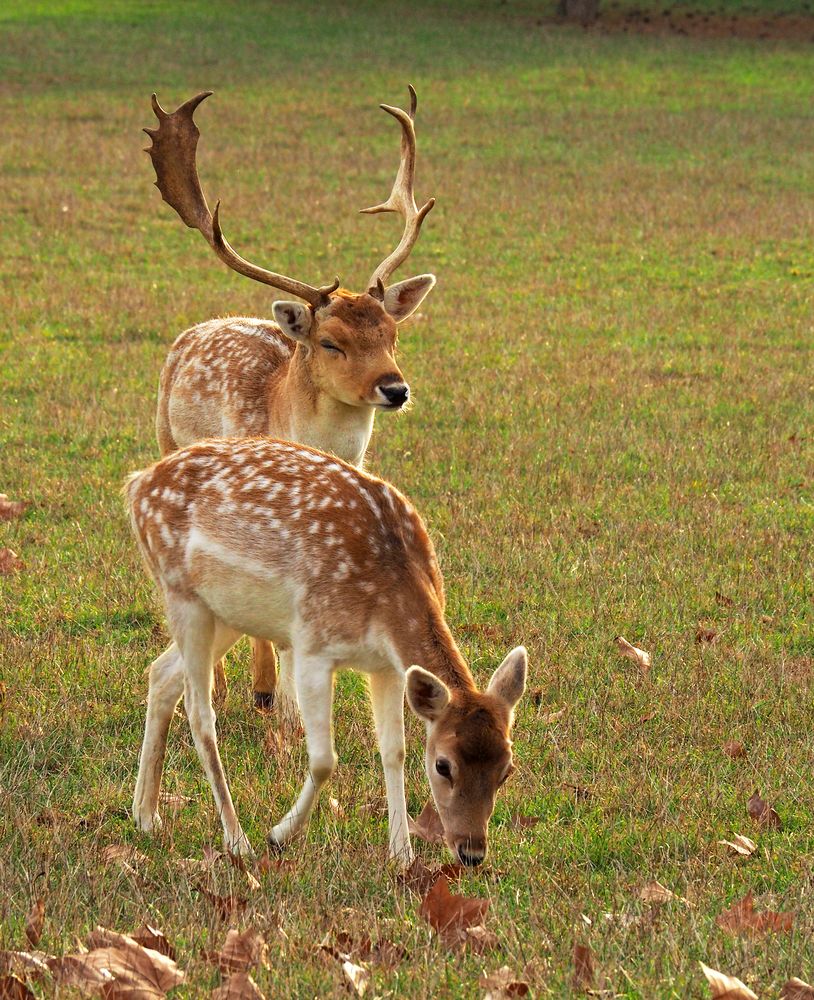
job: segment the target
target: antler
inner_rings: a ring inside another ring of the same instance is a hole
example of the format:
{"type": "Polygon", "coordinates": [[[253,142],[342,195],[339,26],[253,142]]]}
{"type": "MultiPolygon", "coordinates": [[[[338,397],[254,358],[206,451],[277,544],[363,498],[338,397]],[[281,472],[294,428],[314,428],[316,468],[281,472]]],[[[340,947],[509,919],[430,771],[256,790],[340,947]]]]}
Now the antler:
{"type": "Polygon", "coordinates": [[[414,186],[416,151],[416,139],[414,121],[417,104],[416,92],[412,85],[408,85],[411,99],[409,114],[402,109],[382,104],[381,108],[398,120],[402,128],[400,163],[392,191],[386,202],[360,211],[364,214],[376,214],[384,212],[398,212],[404,217],[405,226],[401,241],[393,252],[381,262],[369,279],[368,292],[382,298],[384,284],[398,267],[406,260],[417,240],[423,220],[436,203],[432,197],[421,209],[417,208],[414,195],[414,186]]]}
{"type": "Polygon", "coordinates": [[[160,125],[155,129],[144,128],[144,132],[152,139],[152,146],[145,150],[151,157],[157,178],[156,184],[163,198],[179,215],[188,227],[198,229],[221,260],[238,273],[304,299],[315,308],[325,303],[330,295],[339,285],[338,277],[332,285],[316,287],[267,270],[244,259],[230,245],[223,235],[219,222],[219,201],[212,216],[201,188],[196,165],[196,150],[200,132],[193,120],[194,110],[213,93],[207,90],[188,100],[172,113],[167,113],[160,105],[155,94],[152,95],[152,106],[160,125]]]}

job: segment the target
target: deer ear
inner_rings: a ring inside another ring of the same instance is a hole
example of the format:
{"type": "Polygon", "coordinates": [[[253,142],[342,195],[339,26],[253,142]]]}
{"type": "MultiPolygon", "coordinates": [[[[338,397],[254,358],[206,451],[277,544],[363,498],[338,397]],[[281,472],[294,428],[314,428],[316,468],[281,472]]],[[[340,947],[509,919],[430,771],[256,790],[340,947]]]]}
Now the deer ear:
{"type": "Polygon", "coordinates": [[[312,322],[312,315],[308,307],[302,303],[291,301],[275,301],[272,305],[272,312],[275,320],[285,335],[296,341],[305,341],[310,333],[312,322]]]}
{"type": "Polygon", "coordinates": [[[418,666],[411,666],[406,673],[406,691],[408,703],[415,714],[426,721],[435,721],[447,706],[450,700],[450,692],[446,685],[438,677],[418,666]]]}
{"type": "Polygon", "coordinates": [[[497,668],[491,678],[487,688],[487,693],[494,695],[507,704],[509,708],[513,709],[524,693],[526,680],[528,659],[526,649],[521,646],[511,651],[497,668]]]}
{"type": "Polygon", "coordinates": [[[435,284],[437,279],[431,274],[426,274],[404,280],[390,286],[385,290],[383,302],[385,311],[399,324],[409,317],[418,307],[435,284]]]}

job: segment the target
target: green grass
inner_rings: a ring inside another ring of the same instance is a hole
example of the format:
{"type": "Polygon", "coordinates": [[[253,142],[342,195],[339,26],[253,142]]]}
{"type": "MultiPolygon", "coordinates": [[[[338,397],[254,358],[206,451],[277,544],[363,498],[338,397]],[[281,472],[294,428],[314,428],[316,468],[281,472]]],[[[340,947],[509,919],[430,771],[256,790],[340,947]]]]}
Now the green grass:
{"type": "MultiPolygon", "coordinates": [[[[217,92],[199,114],[203,187],[221,206],[227,235],[250,258],[318,284],[337,274],[356,288],[391,245],[398,224],[355,214],[385,195],[394,169],[394,133],[376,104],[403,100],[410,80],[420,92],[418,198],[439,198],[406,274],[435,270],[440,283],[401,341],[401,363],[417,399],[409,416],[379,420],[368,464],[416,500],[443,560],[451,623],[481,680],[511,645],[526,643],[542,705],[523,704],[514,733],[519,772],[498,800],[489,866],[466,879],[466,890],[489,896],[502,950],[488,957],[449,955],[433,940],[385,866],[386,824],[362,808],[383,789],[361,684],[348,676],[338,690],[336,795],[348,818],[321,807],[289,868],[265,877],[244,919],[268,930],[273,968],[258,977],[268,996],[343,995],[339,971],[313,952],[326,931],[362,925],[407,947],[411,957],[396,972],[373,970],[376,995],[476,997],[479,971],[505,964],[530,976],[535,995],[568,996],[575,938],[594,948],[601,984],[629,999],[707,997],[697,959],[740,977],[768,998],[792,975],[811,978],[814,844],[811,797],[812,595],[812,303],[814,203],[810,129],[814,61],[809,44],[605,35],[536,22],[530,5],[357,3],[338,7],[257,4],[57,3],[3,7],[0,80],[3,255],[0,259],[0,491],[33,504],[22,520],[0,526],[0,544],[21,554],[27,569],[0,582],[0,947],[19,947],[30,898],[47,885],[49,902],[43,947],[59,951],[97,922],[124,930],[147,918],[174,939],[192,982],[177,995],[200,996],[213,979],[198,950],[222,932],[175,862],[219,840],[219,825],[183,719],[172,730],[166,786],[194,797],[157,842],[135,833],[126,817],[143,723],[146,668],[166,639],[160,605],[140,566],[119,499],[123,476],[155,458],[153,418],[157,377],[169,344],[184,327],[219,313],[268,314],[273,294],[224,270],[157,197],[140,127],[151,124],[150,92],[170,107],[203,87],[217,92]],[[734,941],[714,925],[715,914],[751,888],[760,907],[797,911],[793,935],[734,941]],[[783,830],[758,834],[759,854],[741,863],[725,857],[715,841],[753,832],[744,805],[756,787],[779,809],[783,830]],[[646,911],[633,890],[654,878],[689,900],[630,927],[603,914],[646,911]],[[100,847],[126,840],[150,856],[140,881],[99,864],[100,847]],[[615,654],[617,633],[654,653],[649,680],[615,654]],[[731,761],[720,748],[731,737],[747,744],[748,760],[731,761]],[[520,832],[509,821],[517,809],[543,818],[520,832]],[[694,643],[699,622],[719,630],[713,646],[694,643]],[[565,704],[569,712],[549,726],[541,716],[565,704]]],[[[231,698],[219,721],[222,750],[243,824],[256,846],[292,800],[306,768],[302,747],[269,752],[265,721],[248,710],[248,651],[231,655],[231,698]]],[[[418,726],[411,725],[407,788],[414,811],[427,799],[418,726]]]]}

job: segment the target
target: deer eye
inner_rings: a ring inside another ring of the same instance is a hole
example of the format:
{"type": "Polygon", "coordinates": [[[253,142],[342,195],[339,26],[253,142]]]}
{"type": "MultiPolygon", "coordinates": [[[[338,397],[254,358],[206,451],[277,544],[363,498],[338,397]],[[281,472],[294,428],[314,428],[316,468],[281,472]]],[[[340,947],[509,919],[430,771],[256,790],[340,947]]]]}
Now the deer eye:
{"type": "Polygon", "coordinates": [[[344,356],[344,352],[338,346],[327,340],[323,340],[320,344],[322,348],[329,352],[344,356]]]}
{"type": "Polygon", "coordinates": [[[439,758],[436,762],[436,770],[438,774],[448,780],[451,780],[451,770],[449,761],[443,758],[439,758]]]}

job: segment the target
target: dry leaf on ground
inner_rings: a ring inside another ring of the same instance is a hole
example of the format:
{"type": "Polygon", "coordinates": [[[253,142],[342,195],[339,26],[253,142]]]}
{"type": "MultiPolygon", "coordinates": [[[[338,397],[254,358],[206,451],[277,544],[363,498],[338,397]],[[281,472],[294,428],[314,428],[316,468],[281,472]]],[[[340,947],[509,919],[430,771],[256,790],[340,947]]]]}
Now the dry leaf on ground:
{"type": "Polygon", "coordinates": [[[14,551],[8,548],[0,548],[0,575],[9,575],[24,568],[24,562],[18,557],[14,551]]]}
{"type": "Polygon", "coordinates": [[[451,894],[447,878],[438,878],[422,901],[419,912],[421,917],[428,921],[448,947],[466,942],[466,929],[482,925],[490,904],[488,899],[451,894]]]}
{"type": "Polygon", "coordinates": [[[545,724],[550,724],[562,718],[568,712],[568,707],[567,705],[557,710],[544,714],[539,717],[539,721],[545,724]]]}
{"type": "Polygon", "coordinates": [[[761,798],[758,790],[756,790],[747,802],[747,810],[750,817],[761,826],[776,829],[782,828],[782,822],[776,810],[761,798]]]}
{"type": "Polygon", "coordinates": [[[483,973],[478,981],[480,986],[486,990],[482,1000],[510,1000],[510,998],[526,996],[529,992],[529,984],[517,979],[508,966],[503,966],[495,972],[489,974],[483,973]]]}
{"type": "Polygon", "coordinates": [[[431,799],[425,805],[420,815],[414,820],[408,816],[408,828],[410,833],[432,844],[441,844],[445,843],[443,825],[431,799]]]}
{"type": "Polygon", "coordinates": [[[657,881],[652,881],[639,888],[636,894],[638,898],[644,902],[653,903],[665,903],[672,900],[682,902],[686,902],[685,900],[657,881]]]}
{"type": "Polygon", "coordinates": [[[416,856],[408,868],[398,874],[396,878],[398,883],[423,897],[441,876],[451,882],[459,881],[464,867],[457,863],[446,863],[437,868],[430,868],[420,857],[416,856]]]}
{"type": "Polygon", "coordinates": [[[621,655],[629,659],[637,665],[645,672],[650,670],[652,663],[651,653],[630,644],[623,636],[618,636],[614,639],[621,655]]]}
{"type": "Polygon", "coordinates": [[[25,511],[28,505],[25,501],[10,501],[6,494],[0,494],[0,521],[8,521],[20,517],[25,511]]]}
{"type": "Polygon", "coordinates": [[[814,1000],[814,987],[795,977],[786,982],[782,989],[779,1000],[814,1000]]]}
{"type": "Polygon", "coordinates": [[[342,961],[342,970],[346,980],[350,988],[356,996],[363,997],[369,985],[370,974],[368,970],[361,966],[355,964],[349,960],[342,961]]]}
{"type": "Polygon", "coordinates": [[[42,952],[0,951],[0,973],[16,974],[23,978],[32,977],[38,979],[50,977],[50,970],[47,963],[50,956],[42,952]]]}
{"type": "Polygon", "coordinates": [[[699,962],[710,986],[714,1000],[759,1000],[756,994],[745,985],[741,980],[724,974],[707,966],[703,962],[699,962]]]}
{"type": "Polygon", "coordinates": [[[729,933],[740,934],[791,933],[794,917],[792,913],[780,913],[769,911],[758,913],[754,910],[753,897],[751,890],[745,897],[734,904],[731,908],[720,913],[716,919],[716,924],[729,933]]]}
{"type": "Polygon", "coordinates": [[[542,821],[542,817],[536,816],[529,816],[515,812],[510,815],[510,823],[514,829],[521,829],[533,827],[542,821]]]}
{"type": "Polygon", "coordinates": [[[8,974],[4,975],[0,975],[0,1000],[36,1000],[36,996],[31,990],[26,983],[14,974],[8,974]]]}
{"type": "Polygon", "coordinates": [[[233,893],[219,895],[200,883],[194,887],[205,899],[213,905],[220,919],[227,920],[240,913],[246,908],[248,900],[233,893]]]}
{"type": "Polygon", "coordinates": [[[337,799],[333,797],[328,797],[327,801],[330,810],[334,817],[338,819],[342,819],[345,818],[345,810],[337,799]]]}
{"type": "Polygon", "coordinates": [[[750,857],[757,849],[756,843],[746,836],[738,834],[734,836],[732,841],[724,840],[717,841],[719,845],[728,847],[733,852],[744,857],[750,857]]]}
{"type": "Polygon", "coordinates": [[[573,949],[573,957],[574,971],[572,977],[572,987],[576,990],[587,990],[593,988],[595,977],[594,957],[590,946],[575,942],[573,949]]]}
{"type": "Polygon", "coordinates": [[[140,865],[145,864],[149,860],[147,856],[137,850],[131,845],[119,844],[111,844],[103,848],[100,854],[101,861],[105,865],[116,863],[126,870],[132,871],[134,865],[140,865]]]}
{"type": "Polygon", "coordinates": [[[715,595],[716,602],[719,606],[726,607],[734,607],[735,601],[731,598],[716,590],[715,595]]]}
{"type": "Polygon", "coordinates": [[[28,941],[32,947],[36,947],[40,940],[44,926],[45,912],[45,901],[44,897],[39,897],[33,903],[27,918],[25,929],[25,934],[28,941]]]}
{"type": "Polygon", "coordinates": [[[131,935],[135,941],[144,947],[151,949],[174,960],[177,958],[174,946],[168,940],[163,933],[145,922],[131,935]]]}
{"type": "Polygon", "coordinates": [[[714,629],[699,625],[696,632],[695,641],[698,644],[706,643],[711,644],[715,642],[718,636],[718,632],[714,629]]]}
{"type": "Polygon", "coordinates": [[[499,940],[496,934],[481,924],[465,928],[464,935],[461,939],[463,944],[476,954],[484,954],[497,948],[499,944],[499,940]]]}
{"type": "Polygon", "coordinates": [[[191,797],[178,793],[165,792],[161,791],[159,798],[160,805],[166,810],[173,812],[177,812],[191,802],[191,797]]]}
{"type": "Polygon", "coordinates": [[[206,959],[217,965],[222,973],[239,972],[246,972],[257,965],[268,968],[267,954],[268,948],[266,942],[262,935],[251,927],[241,933],[234,928],[230,928],[227,932],[224,944],[220,951],[212,951],[204,953],[206,959]]]}
{"type": "Polygon", "coordinates": [[[742,742],[735,740],[730,740],[725,743],[722,748],[725,754],[734,759],[740,759],[748,757],[744,744],[742,742]]]}
{"type": "Polygon", "coordinates": [[[237,972],[231,975],[218,987],[211,994],[212,1000],[265,1000],[265,996],[249,974],[237,972]]]}
{"type": "Polygon", "coordinates": [[[165,997],[166,993],[184,981],[185,975],[169,957],[140,945],[132,937],[98,927],[86,938],[89,951],[50,960],[48,964],[54,976],[61,984],[75,987],[81,991],[99,994],[107,1000],[148,1000],[165,997]]]}

